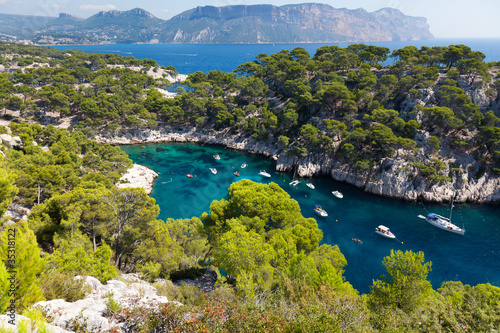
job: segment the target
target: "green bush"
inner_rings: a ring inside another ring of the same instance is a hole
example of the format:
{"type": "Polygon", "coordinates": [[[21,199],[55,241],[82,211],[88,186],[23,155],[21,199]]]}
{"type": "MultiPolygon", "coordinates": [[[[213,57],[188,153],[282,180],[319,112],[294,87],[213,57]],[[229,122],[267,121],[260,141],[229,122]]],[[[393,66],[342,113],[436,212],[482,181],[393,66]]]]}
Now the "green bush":
{"type": "Polygon", "coordinates": [[[204,303],[205,297],[204,293],[202,292],[195,286],[184,283],[180,286],[174,285],[171,281],[167,280],[168,281],[153,284],[157,289],[158,294],[167,297],[169,301],[177,301],[185,305],[200,305],[204,303]]]}
{"type": "Polygon", "coordinates": [[[76,278],[59,271],[53,271],[48,274],[44,274],[41,280],[41,288],[44,296],[47,300],[58,299],[63,299],[68,302],[74,302],[84,298],[91,292],[91,287],[85,283],[85,278],[76,278]]]}

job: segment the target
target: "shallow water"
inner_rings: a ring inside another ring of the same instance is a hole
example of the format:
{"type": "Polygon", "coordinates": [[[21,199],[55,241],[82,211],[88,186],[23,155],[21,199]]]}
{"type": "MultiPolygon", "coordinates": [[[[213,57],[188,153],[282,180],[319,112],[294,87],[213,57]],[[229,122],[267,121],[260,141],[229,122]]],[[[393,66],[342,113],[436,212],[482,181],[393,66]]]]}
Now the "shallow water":
{"type": "Polygon", "coordinates": [[[360,292],[367,293],[373,280],[385,273],[382,264],[383,258],[390,254],[390,249],[401,250],[424,251],[426,261],[432,261],[432,271],[428,277],[436,289],[443,281],[458,280],[468,284],[490,283],[500,287],[500,210],[498,205],[479,205],[469,204],[455,205],[453,212],[453,222],[459,226],[465,225],[466,232],[464,236],[447,232],[432,226],[416,216],[432,211],[445,216],[449,215],[450,204],[424,204],[412,203],[371,195],[347,184],[337,182],[328,177],[317,177],[310,179],[317,188],[311,191],[305,184],[305,179],[296,187],[289,186],[293,173],[276,173],[274,163],[266,157],[213,145],[202,145],[191,143],[170,143],[166,144],[148,144],[142,149],[140,145],[122,146],[135,163],[146,165],[160,174],[155,182],[152,194],[161,209],[160,218],[187,218],[208,212],[211,201],[223,198],[232,182],[243,178],[264,183],[276,182],[298,201],[305,217],[315,217],[324,234],[323,243],[338,245],[349,263],[345,268],[345,277],[360,292]],[[374,233],[374,229],[380,224],[387,226],[397,236],[397,240],[386,239],[374,233]],[[328,218],[319,218],[312,210],[317,203],[329,213],[328,218]],[[263,168],[273,176],[269,179],[263,178],[257,174],[263,168]],[[344,199],[338,199],[330,193],[336,189],[344,194],[344,199]],[[209,169],[215,167],[219,173],[213,175],[209,169]],[[351,241],[355,237],[364,242],[360,244],[351,241]],[[215,152],[221,156],[220,161],[213,158],[215,152]],[[245,168],[240,168],[243,161],[249,165],[245,168]],[[240,173],[240,178],[234,175],[235,170],[240,173]],[[185,174],[192,174],[194,178],[188,178],[185,174]]]}

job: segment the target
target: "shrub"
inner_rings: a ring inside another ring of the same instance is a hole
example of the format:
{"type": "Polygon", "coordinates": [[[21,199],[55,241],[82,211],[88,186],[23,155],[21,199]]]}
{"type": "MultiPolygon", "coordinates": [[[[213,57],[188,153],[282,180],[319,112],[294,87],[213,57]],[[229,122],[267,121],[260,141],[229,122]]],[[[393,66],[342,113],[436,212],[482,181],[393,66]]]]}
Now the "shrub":
{"type": "Polygon", "coordinates": [[[202,292],[195,286],[184,283],[180,286],[175,286],[172,282],[168,280],[162,283],[156,283],[152,285],[157,288],[158,295],[159,294],[166,297],[171,301],[177,301],[185,305],[200,305],[204,303],[205,297],[204,293],[202,292]]]}
{"type": "Polygon", "coordinates": [[[90,293],[91,289],[89,285],[85,284],[85,280],[82,278],[76,278],[59,271],[52,271],[48,274],[44,274],[41,281],[42,286],[41,288],[44,296],[47,300],[58,299],[63,299],[68,302],[74,302],[83,298],[90,293]]]}
{"type": "Polygon", "coordinates": [[[113,297],[115,295],[112,293],[108,293],[104,296],[107,298],[106,308],[103,313],[104,316],[112,316],[116,315],[123,309],[123,305],[119,302],[115,301],[113,297]]]}

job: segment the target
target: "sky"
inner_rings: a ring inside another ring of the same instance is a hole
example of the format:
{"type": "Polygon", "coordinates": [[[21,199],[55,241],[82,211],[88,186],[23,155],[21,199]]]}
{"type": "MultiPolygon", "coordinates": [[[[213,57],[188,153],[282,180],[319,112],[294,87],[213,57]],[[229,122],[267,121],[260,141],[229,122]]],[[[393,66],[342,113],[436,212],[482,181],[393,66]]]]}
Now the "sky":
{"type": "Polygon", "coordinates": [[[426,17],[431,31],[436,38],[500,38],[500,21],[498,17],[500,10],[500,1],[496,0],[344,0],[266,0],[149,0],[92,0],[88,1],[72,0],[0,0],[0,13],[46,16],[56,16],[60,13],[67,13],[85,18],[89,17],[100,11],[117,10],[123,11],[138,7],[148,11],[158,18],[168,19],[187,10],[200,6],[210,5],[215,6],[269,4],[279,6],[290,4],[307,3],[311,2],[328,4],[336,8],[345,8],[352,9],[363,8],[370,12],[386,7],[391,7],[401,10],[405,15],[426,17]]]}

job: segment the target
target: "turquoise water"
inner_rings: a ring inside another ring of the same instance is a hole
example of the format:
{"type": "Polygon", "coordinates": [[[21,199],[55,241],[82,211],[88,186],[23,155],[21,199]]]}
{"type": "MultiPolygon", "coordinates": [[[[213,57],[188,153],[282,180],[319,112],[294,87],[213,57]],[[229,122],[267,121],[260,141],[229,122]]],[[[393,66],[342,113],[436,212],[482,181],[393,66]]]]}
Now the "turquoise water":
{"type": "Polygon", "coordinates": [[[306,187],[304,179],[296,188],[289,185],[293,175],[289,173],[276,173],[274,163],[263,156],[227,149],[221,146],[171,143],[166,144],[155,144],[125,146],[121,147],[135,162],[149,167],[160,174],[156,180],[152,194],[161,209],[160,218],[187,218],[208,212],[211,201],[223,198],[232,182],[243,178],[264,183],[276,182],[300,203],[303,216],[316,218],[324,234],[323,243],[338,245],[348,262],[345,271],[345,277],[360,292],[367,293],[373,280],[385,273],[382,264],[383,258],[390,254],[390,249],[424,251],[426,260],[433,263],[429,278],[436,289],[443,281],[458,280],[468,284],[490,283],[500,287],[500,210],[498,205],[474,205],[470,204],[454,205],[453,222],[461,227],[464,223],[466,231],[464,236],[453,234],[432,226],[416,216],[427,214],[425,209],[449,216],[449,204],[414,204],[368,194],[350,185],[337,182],[328,177],[317,177],[310,179],[316,187],[314,191],[306,187]],[[387,225],[399,240],[390,240],[375,234],[374,229],[380,224],[387,225]],[[316,204],[321,205],[330,215],[326,218],[318,218],[312,211],[316,204]],[[265,168],[273,176],[269,179],[264,179],[256,173],[265,168]],[[330,193],[336,189],[344,194],[344,199],[338,199],[330,193]],[[350,241],[354,237],[362,240],[362,245],[350,241]],[[216,168],[218,173],[214,176],[208,168],[216,168]],[[213,158],[215,152],[221,156],[220,161],[213,158]],[[240,166],[244,161],[249,165],[243,170],[240,166]],[[240,173],[240,178],[234,175],[235,170],[240,173]],[[194,178],[188,178],[185,174],[192,174],[194,178]]]}
{"type": "MultiPolygon", "coordinates": [[[[312,57],[318,48],[325,45],[337,45],[344,47],[351,43],[297,43],[295,44],[117,44],[90,46],[86,45],[70,46],[56,46],[58,50],[77,49],[87,52],[108,53],[118,54],[122,56],[133,56],[140,59],[149,58],[156,60],[162,66],[172,65],[182,74],[188,74],[198,71],[208,72],[212,70],[220,70],[226,72],[231,72],[236,69],[238,65],[255,60],[256,56],[261,53],[271,54],[276,53],[284,49],[291,50],[297,47],[304,47],[312,57]]],[[[454,44],[464,44],[469,46],[475,51],[480,51],[484,53],[488,62],[500,60],[500,39],[435,39],[437,40],[425,41],[383,42],[365,43],[374,45],[387,47],[391,50],[400,49],[407,45],[422,46],[446,46],[454,44]]],[[[387,64],[392,64],[394,60],[389,60],[387,64]]]]}

